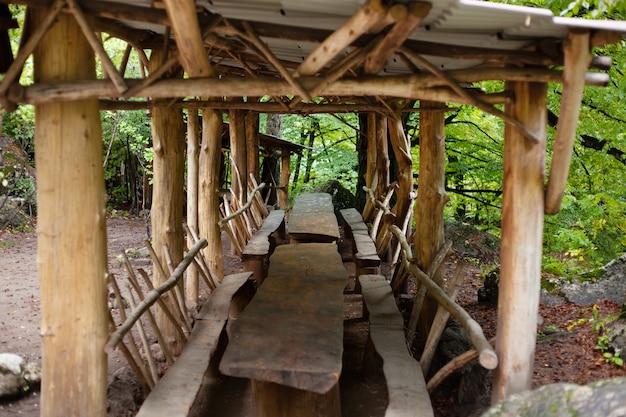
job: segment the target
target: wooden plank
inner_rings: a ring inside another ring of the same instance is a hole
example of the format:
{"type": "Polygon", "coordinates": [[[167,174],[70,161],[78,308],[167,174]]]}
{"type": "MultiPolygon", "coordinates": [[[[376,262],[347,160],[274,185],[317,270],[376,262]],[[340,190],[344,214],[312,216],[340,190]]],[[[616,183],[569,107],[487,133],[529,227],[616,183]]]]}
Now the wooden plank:
{"type": "Polygon", "coordinates": [[[297,197],[289,217],[288,227],[289,235],[294,241],[301,242],[309,241],[326,242],[331,242],[336,241],[339,237],[339,229],[330,194],[324,193],[307,193],[302,194],[297,197]]]}
{"type": "Polygon", "coordinates": [[[369,233],[368,227],[363,220],[362,216],[356,208],[348,208],[344,209],[341,209],[340,212],[344,220],[348,225],[352,233],[361,232],[366,231],[364,232],[369,233]]]}
{"type": "Polygon", "coordinates": [[[233,274],[226,276],[218,286],[211,294],[208,299],[203,305],[198,315],[197,320],[227,320],[229,313],[229,305],[230,301],[237,290],[243,286],[244,284],[251,276],[251,272],[243,272],[241,273],[233,274]]]}
{"type": "Polygon", "coordinates": [[[270,212],[270,214],[264,221],[263,226],[255,233],[247,244],[243,252],[243,258],[245,259],[251,256],[262,256],[269,255],[270,249],[270,235],[276,232],[280,232],[280,228],[284,228],[284,210],[274,210],[270,212]]]}
{"type": "Polygon", "coordinates": [[[411,417],[420,416],[429,417],[434,415],[423,374],[418,361],[413,358],[407,348],[404,333],[403,319],[399,312],[389,284],[383,275],[360,275],[359,279],[362,287],[364,302],[369,313],[370,329],[370,337],[374,347],[383,361],[383,371],[387,385],[389,401],[385,416],[390,417],[411,417]]]}
{"type": "Polygon", "coordinates": [[[335,244],[313,243],[278,246],[271,258],[268,276],[255,297],[232,327],[230,342],[219,368],[224,374],[274,383],[323,394],[335,386],[341,373],[343,342],[343,290],[348,278],[335,244]]]}

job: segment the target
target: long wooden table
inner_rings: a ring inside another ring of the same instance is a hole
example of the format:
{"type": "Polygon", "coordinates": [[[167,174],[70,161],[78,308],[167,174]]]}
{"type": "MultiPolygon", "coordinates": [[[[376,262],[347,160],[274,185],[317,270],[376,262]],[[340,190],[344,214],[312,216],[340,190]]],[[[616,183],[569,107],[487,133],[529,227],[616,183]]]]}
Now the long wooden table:
{"type": "Polygon", "coordinates": [[[251,379],[257,417],[299,416],[303,417],[326,416],[341,416],[338,382],[342,366],[343,338],[343,291],[348,277],[335,243],[299,243],[279,246],[271,257],[268,275],[255,297],[232,325],[229,343],[220,365],[222,374],[251,379]]]}
{"type": "Polygon", "coordinates": [[[334,212],[331,195],[327,193],[306,193],[298,196],[289,215],[288,228],[289,235],[292,242],[333,242],[339,239],[339,230],[336,216],[334,212]]]}

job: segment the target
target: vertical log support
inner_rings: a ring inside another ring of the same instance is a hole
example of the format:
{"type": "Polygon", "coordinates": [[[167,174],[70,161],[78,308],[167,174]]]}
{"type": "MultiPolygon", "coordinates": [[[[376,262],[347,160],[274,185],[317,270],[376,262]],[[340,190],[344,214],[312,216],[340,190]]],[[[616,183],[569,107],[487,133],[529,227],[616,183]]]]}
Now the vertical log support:
{"type": "Polygon", "coordinates": [[[516,99],[507,109],[507,113],[521,122],[539,138],[545,138],[540,144],[534,144],[528,140],[515,128],[507,124],[505,129],[503,195],[502,214],[501,273],[499,290],[497,338],[496,349],[500,364],[495,373],[492,402],[497,402],[511,395],[531,388],[536,337],[538,306],[539,305],[544,198],[545,143],[547,113],[546,84],[515,82],[508,85],[516,99]]]}
{"type": "MultiPolygon", "coordinates": [[[[153,238],[153,247],[167,274],[166,260],[164,245],[168,247],[173,262],[176,266],[182,259],[183,251],[183,205],[185,129],[181,109],[163,106],[155,106],[152,112],[151,126],[154,152],[153,159],[153,196],[151,214],[151,219],[153,238]]],[[[182,351],[183,343],[179,333],[161,308],[157,308],[156,321],[169,345],[172,354],[177,355],[182,351]]],[[[161,50],[153,49],[149,66],[151,71],[157,70],[165,58],[161,50]]],[[[160,268],[156,267],[153,270],[153,280],[155,287],[163,282],[169,277],[161,272],[160,268]]],[[[175,301],[172,296],[166,295],[162,299],[175,310],[175,301]]]]}
{"type": "Polygon", "coordinates": [[[289,205],[289,197],[288,193],[289,189],[290,171],[290,150],[286,148],[281,148],[281,185],[279,191],[279,207],[282,209],[286,209],[289,205]]]}
{"type": "Polygon", "coordinates": [[[247,170],[248,170],[246,178],[253,176],[257,183],[261,182],[260,177],[259,154],[260,141],[259,134],[259,113],[254,111],[248,111],[245,116],[245,132],[246,138],[247,160],[247,170]]]}
{"type": "Polygon", "coordinates": [[[377,188],[374,193],[377,199],[381,199],[381,195],[386,191],[389,185],[389,170],[390,164],[388,148],[388,141],[387,120],[387,116],[376,114],[376,143],[377,161],[376,166],[378,178],[377,188]]]}
{"type": "Polygon", "coordinates": [[[399,113],[388,119],[389,133],[391,145],[398,165],[398,181],[399,187],[396,193],[397,199],[396,203],[393,208],[393,211],[396,216],[396,226],[402,228],[411,203],[411,197],[410,195],[413,190],[413,173],[412,160],[410,152],[410,145],[404,131],[402,122],[399,113]]]}
{"type": "Polygon", "coordinates": [[[235,197],[241,201],[245,200],[245,196],[247,188],[247,181],[248,175],[246,148],[245,125],[245,113],[241,110],[229,110],[229,127],[230,139],[231,161],[231,188],[235,197]]]}
{"type": "MultiPolygon", "coordinates": [[[[376,113],[370,112],[367,116],[367,166],[365,176],[365,183],[366,187],[371,189],[374,183],[377,173],[377,168],[378,164],[377,157],[378,153],[377,144],[377,123],[378,117],[376,113]]],[[[363,211],[363,218],[366,222],[370,222],[373,218],[374,210],[374,206],[370,201],[369,197],[366,197],[365,207],[363,211]]]]}
{"type": "MultiPolygon", "coordinates": [[[[189,108],[187,121],[187,215],[186,222],[189,227],[198,232],[198,211],[199,151],[199,138],[200,130],[198,113],[198,109],[193,108],[189,108]]],[[[199,300],[199,272],[196,265],[192,262],[187,269],[186,274],[186,300],[189,306],[195,306],[199,300]]],[[[189,235],[187,238],[187,247],[190,248],[195,244],[193,236],[189,235]]]]}
{"type": "MultiPolygon", "coordinates": [[[[38,271],[40,282],[42,319],[41,328],[43,360],[43,380],[41,390],[41,416],[106,416],[107,359],[103,349],[108,333],[107,296],[106,277],[107,269],[105,203],[105,194],[102,164],[102,139],[98,99],[69,102],[55,102],[36,106],[35,114],[36,120],[35,143],[38,174],[37,184],[38,220],[37,224],[38,246],[38,271]]],[[[94,54],[77,24],[69,14],[61,14],[34,52],[35,79],[39,82],[96,79],[94,54]]],[[[34,26],[43,19],[47,9],[33,8],[34,26]]]]}
{"type": "Polygon", "coordinates": [[[199,229],[199,234],[207,239],[208,245],[204,250],[210,272],[220,280],[223,276],[224,267],[223,262],[223,251],[221,239],[221,233],[218,223],[220,216],[219,206],[220,202],[219,192],[220,188],[221,146],[221,138],[223,126],[221,113],[213,109],[203,109],[202,145],[200,149],[199,162],[199,209],[198,213],[199,229]]]}
{"type": "MultiPolygon", "coordinates": [[[[445,107],[444,103],[422,101],[419,106],[423,107],[434,108],[435,112],[421,112],[420,129],[420,147],[418,187],[418,194],[414,212],[416,225],[415,251],[419,267],[425,271],[429,269],[430,265],[444,242],[444,222],[443,213],[445,204],[450,200],[445,191],[445,149],[444,112],[436,109],[445,107]]],[[[437,309],[437,302],[428,296],[424,301],[418,325],[417,341],[418,347],[423,348],[437,309]]],[[[433,280],[440,285],[443,279],[441,268],[433,275],[433,280]]]]}

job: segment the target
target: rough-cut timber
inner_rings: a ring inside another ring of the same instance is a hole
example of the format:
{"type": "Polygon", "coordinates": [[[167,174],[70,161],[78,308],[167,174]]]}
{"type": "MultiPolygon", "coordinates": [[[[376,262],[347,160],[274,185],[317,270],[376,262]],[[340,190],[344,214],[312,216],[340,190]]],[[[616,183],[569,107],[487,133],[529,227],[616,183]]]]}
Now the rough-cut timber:
{"type": "Polygon", "coordinates": [[[264,221],[262,227],[251,237],[243,251],[242,258],[244,260],[247,270],[253,272],[254,278],[258,283],[262,283],[267,274],[266,267],[269,257],[275,248],[275,238],[274,233],[284,238],[286,233],[285,228],[284,210],[272,210],[264,221]]]}
{"type": "Polygon", "coordinates": [[[232,326],[230,341],[220,365],[221,372],[228,375],[252,379],[256,400],[257,416],[339,416],[333,397],[338,395],[338,382],[342,366],[343,336],[343,291],[348,278],[335,244],[329,243],[301,243],[278,246],[270,260],[270,266],[267,278],[255,297],[232,326]],[[295,408],[277,410],[277,403],[291,404],[295,408]]]}
{"type": "Polygon", "coordinates": [[[203,305],[188,341],[181,355],[154,388],[144,402],[136,417],[187,417],[195,401],[206,374],[212,372],[209,365],[216,352],[224,346],[218,346],[220,342],[220,336],[225,327],[231,308],[233,296],[250,279],[251,273],[246,272],[226,276],[222,282],[203,305]]]}
{"type": "Polygon", "coordinates": [[[339,229],[330,194],[324,193],[307,193],[298,196],[290,213],[288,224],[288,231],[290,238],[293,242],[335,242],[339,237],[339,229]]]}
{"type": "MultiPolygon", "coordinates": [[[[104,417],[106,412],[107,360],[103,349],[108,333],[107,296],[106,275],[107,271],[104,176],[102,166],[102,142],[99,111],[97,99],[66,103],[51,103],[35,107],[37,126],[35,133],[36,162],[38,168],[37,191],[38,213],[37,229],[38,239],[38,271],[40,282],[42,320],[41,327],[43,364],[43,383],[41,389],[41,416],[89,416],[104,417]]],[[[42,81],[95,78],[95,59],[91,49],[78,26],[70,15],[61,14],[34,52],[35,79],[42,81]]],[[[37,9],[33,11],[33,23],[42,22],[48,12],[44,9],[37,9]]]]}
{"type": "Polygon", "coordinates": [[[543,217],[544,203],[545,139],[547,120],[546,85],[542,83],[512,83],[509,87],[516,95],[516,103],[507,108],[508,112],[523,123],[539,137],[545,138],[542,143],[534,144],[529,141],[514,128],[507,126],[505,130],[502,220],[502,238],[500,254],[501,272],[499,285],[498,316],[496,350],[500,363],[495,373],[492,398],[494,403],[514,394],[531,388],[536,337],[541,273],[543,217]]]}
{"type": "MultiPolygon", "coordinates": [[[[385,376],[389,400],[385,415],[387,417],[428,417],[434,415],[423,374],[418,361],[413,358],[406,346],[404,334],[404,323],[396,304],[391,288],[383,275],[359,275],[358,279],[362,288],[364,307],[370,326],[370,338],[371,342],[368,346],[375,349],[383,362],[383,372],[385,376]]],[[[371,356],[372,352],[366,352],[366,358],[371,356]]]]}
{"type": "MultiPolygon", "coordinates": [[[[344,235],[346,239],[352,239],[353,258],[356,268],[356,276],[369,273],[378,274],[381,260],[378,255],[376,246],[369,234],[369,228],[364,222],[360,213],[355,208],[341,209],[340,212],[344,221],[344,235]]],[[[354,290],[359,291],[358,280],[354,290]]]]}

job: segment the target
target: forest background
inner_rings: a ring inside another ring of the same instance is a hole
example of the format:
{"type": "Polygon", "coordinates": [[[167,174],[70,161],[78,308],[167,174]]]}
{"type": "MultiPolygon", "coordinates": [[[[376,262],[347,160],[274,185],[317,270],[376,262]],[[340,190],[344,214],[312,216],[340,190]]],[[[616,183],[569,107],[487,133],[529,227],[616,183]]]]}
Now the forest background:
{"type": "MultiPolygon", "coordinates": [[[[596,55],[610,55],[613,59],[608,87],[585,87],[571,169],[561,212],[545,219],[543,254],[543,269],[546,274],[593,279],[593,271],[626,251],[626,53],[626,40],[594,51],[596,55]]],[[[460,105],[446,115],[446,190],[450,197],[444,213],[448,222],[466,223],[499,237],[500,232],[504,125],[502,121],[473,107],[460,105]]],[[[330,179],[336,179],[352,192],[356,191],[358,165],[356,147],[359,140],[359,115],[349,114],[284,115],[267,122],[268,115],[261,115],[261,132],[276,134],[285,139],[308,147],[301,156],[292,158],[291,196],[310,190],[330,179]]],[[[124,210],[136,215],[149,208],[152,148],[149,112],[145,111],[102,111],[103,146],[102,150],[109,209],[124,210]]],[[[603,19],[626,20],[626,1],[600,0],[508,0],[500,3],[549,8],[558,16],[603,19]]],[[[34,107],[21,104],[14,113],[0,113],[2,133],[14,139],[28,155],[30,163],[34,165],[34,107]]],[[[35,182],[33,178],[5,163],[0,171],[0,196],[10,195],[24,200],[26,210],[36,215],[35,182]]],[[[548,166],[560,106],[561,84],[550,84],[548,92],[548,166]]],[[[403,123],[411,141],[415,176],[419,168],[419,112],[406,114],[403,123]]],[[[116,65],[123,59],[125,44],[116,38],[103,38],[105,48],[116,65]]],[[[141,70],[138,58],[133,52],[126,70],[139,77],[141,70]]],[[[503,90],[500,82],[482,82],[473,86],[488,91],[503,90]]],[[[20,82],[26,84],[32,83],[32,62],[28,61],[20,82]]],[[[11,14],[23,25],[24,7],[11,6],[11,14]]],[[[17,29],[9,34],[15,55],[20,41],[17,29]]]]}

